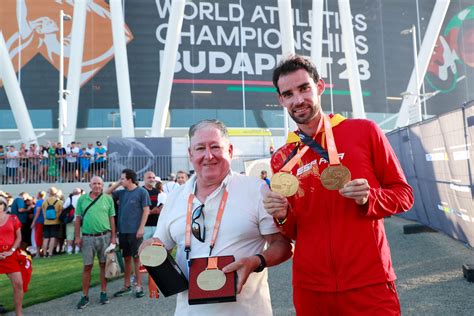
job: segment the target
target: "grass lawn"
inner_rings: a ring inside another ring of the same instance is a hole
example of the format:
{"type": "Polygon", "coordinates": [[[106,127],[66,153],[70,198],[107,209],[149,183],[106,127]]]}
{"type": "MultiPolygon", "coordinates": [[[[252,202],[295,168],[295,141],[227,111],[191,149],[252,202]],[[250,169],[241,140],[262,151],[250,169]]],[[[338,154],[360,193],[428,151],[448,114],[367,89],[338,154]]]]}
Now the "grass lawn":
{"type": "MultiPolygon", "coordinates": [[[[24,307],[51,300],[69,294],[82,290],[82,276],[83,264],[81,255],[60,255],[49,258],[41,258],[33,260],[33,272],[28,292],[25,294],[23,304],[24,307]]],[[[13,299],[13,292],[9,278],[5,275],[0,275],[0,302],[9,310],[14,310],[13,299]]],[[[99,270],[97,260],[94,264],[91,283],[91,287],[99,284],[99,270]]]]}

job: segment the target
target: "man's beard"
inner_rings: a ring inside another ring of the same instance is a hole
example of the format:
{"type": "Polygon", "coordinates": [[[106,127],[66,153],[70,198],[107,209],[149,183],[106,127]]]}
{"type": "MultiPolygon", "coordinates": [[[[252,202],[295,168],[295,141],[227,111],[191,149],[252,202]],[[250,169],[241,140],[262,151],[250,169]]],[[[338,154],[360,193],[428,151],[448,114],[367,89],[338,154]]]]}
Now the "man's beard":
{"type": "Polygon", "coordinates": [[[312,105],[309,109],[309,113],[304,117],[299,118],[294,115],[292,111],[288,111],[289,114],[292,119],[298,124],[306,124],[310,122],[316,115],[316,112],[314,107],[312,105]]]}

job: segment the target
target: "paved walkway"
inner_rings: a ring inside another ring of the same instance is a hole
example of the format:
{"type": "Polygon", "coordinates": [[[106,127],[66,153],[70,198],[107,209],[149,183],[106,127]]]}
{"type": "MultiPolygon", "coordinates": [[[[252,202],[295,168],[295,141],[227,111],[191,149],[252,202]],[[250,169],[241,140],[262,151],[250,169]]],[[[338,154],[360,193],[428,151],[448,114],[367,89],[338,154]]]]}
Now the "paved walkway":
{"type": "MultiPolygon", "coordinates": [[[[474,283],[469,283],[462,277],[462,264],[469,262],[474,263],[474,252],[459,242],[453,240],[441,233],[427,233],[412,235],[403,235],[402,230],[403,225],[411,222],[395,217],[386,220],[386,228],[392,251],[393,263],[398,276],[397,284],[401,302],[403,315],[472,315],[474,311],[474,283]]],[[[158,300],[153,300],[146,297],[137,299],[132,296],[117,298],[112,298],[110,304],[102,306],[98,304],[99,291],[95,287],[91,292],[91,304],[83,311],[78,311],[74,309],[80,297],[80,292],[48,302],[29,307],[25,311],[25,315],[173,315],[175,303],[175,297],[166,298],[162,297],[158,300]]],[[[293,315],[291,280],[291,261],[270,269],[269,278],[274,314],[278,316],[293,315]]],[[[122,281],[115,281],[108,287],[111,294],[122,286],[122,281]]]]}

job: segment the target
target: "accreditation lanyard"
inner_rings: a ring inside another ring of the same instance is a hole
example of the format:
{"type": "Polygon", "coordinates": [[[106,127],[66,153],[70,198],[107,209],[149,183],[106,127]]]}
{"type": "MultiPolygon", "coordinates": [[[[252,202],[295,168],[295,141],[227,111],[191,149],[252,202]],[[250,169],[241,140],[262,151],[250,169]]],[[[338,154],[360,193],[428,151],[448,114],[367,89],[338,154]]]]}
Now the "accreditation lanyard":
{"type": "MultiPolygon", "coordinates": [[[[290,156],[293,155],[289,161],[285,162],[284,166],[280,169],[280,172],[284,172],[291,173],[291,171],[296,164],[302,157],[310,147],[313,148],[309,145],[301,138],[300,134],[300,138],[306,146],[304,147],[299,151],[293,151],[290,156]]],[[[323,124],[322,119],[321,119],[320,119],[317,130],[315,134],[315,136],[319,133],[322,128],[323,124]]],[[[305,134],[304,135],[308,137],[307,138],[312,140],[313,144],[314,143],[316,142],[310,137],[305,134]]],[[[321,112],[321,118],[323,118],[325,114],[321,112]]],[[[297,150],[299,147],[294,148],[297,150]]],[[[300,131],[297,132],[300,133],[300,131]]]]}
{"type": "Polygon", "coordinates": [[[327,146],[327,149],[329,157],[329,163],[331,166],[336,165],[340,165],[340,162],[336,145],[329,117],[327,115],[323,115],[324,127],[327,146]]]}
{"type": "MultiPolygon", "coordinates": [[[[209,256],[210,257],[212,253],[220,226],[223,214],[228,196],[228,192],[224,186],[223,195],[220,202],[212,236],[210,243],[210,247],[209,256]]],[[[191,193],[188,198],[187,214],[186,223],[185,249],[186,255],[186,260],[189,260],[189,254],[191,250],[191,222],[193,201],[195,196],[194,193],[191,193]]]]}

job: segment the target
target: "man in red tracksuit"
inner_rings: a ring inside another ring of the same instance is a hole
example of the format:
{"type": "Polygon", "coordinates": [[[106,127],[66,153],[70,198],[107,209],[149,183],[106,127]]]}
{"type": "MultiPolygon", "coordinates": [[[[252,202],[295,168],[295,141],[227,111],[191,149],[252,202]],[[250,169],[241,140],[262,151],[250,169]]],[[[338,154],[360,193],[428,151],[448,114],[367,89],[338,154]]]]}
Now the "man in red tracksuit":
{"type": "Polygon", "coordinates": [[[287,198],[276,192],[267,193],[263,202],[267,212],[272,215],[284,234],[296,241],[293,268],[294,305],[298,315],[400,315],[400,306],[394,283],[396,277],[391,263],[390,252],[383,224],[383,217],[409,210],[413,203],[412,189],[407,183],[398,161],[387,139],[374,122],[360,119],[346,119],[340,115],[328,116],[340,164],[348,168],[351,174],[350,181],[337,190],[329,190],[322,185],[320,174],[330,165],[331,156],[327,157],[328,124],[324,128],[320,99],[324,89],[324,82],[320,79],[315,67],[308,59],[300,56],[293,56],[282,61],[273,73],[273,82],[277,90],[280,102],[298,125],[298,131],[289,135],[287,143],[272,156],[271,164],[274,172],[280,171],[297,152],[306,146],[300,139],[305,133],[321,146],[319,151],[311,146],[291,170],[291,174],[297,177],[299,185],[297,193],[287,198]]]}

